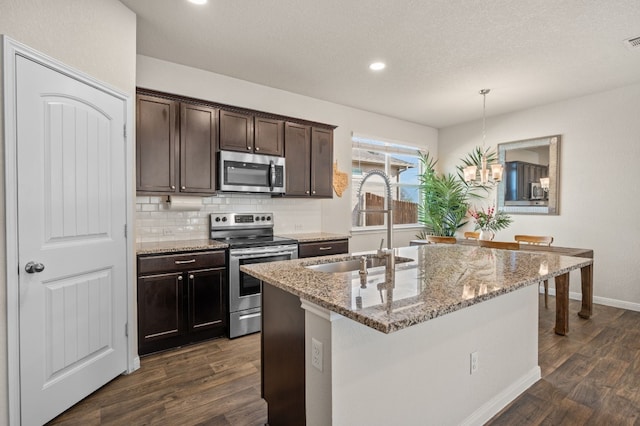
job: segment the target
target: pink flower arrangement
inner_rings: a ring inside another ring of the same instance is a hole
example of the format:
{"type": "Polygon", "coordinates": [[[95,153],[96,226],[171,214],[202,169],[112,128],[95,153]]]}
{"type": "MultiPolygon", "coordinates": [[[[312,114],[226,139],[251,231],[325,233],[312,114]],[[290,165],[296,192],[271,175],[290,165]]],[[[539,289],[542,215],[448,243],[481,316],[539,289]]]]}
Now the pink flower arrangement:
{"type": "Polygon", "coordinates": [[[495,232],[508,227],[512,223],[512,219],[504,211],[495,211],[495,206],[490,206],[486,211],[483,209],[479,210],[469,209],[469,215],[474,219],[475,225],[475,230],[490,230],[495,232]]]}

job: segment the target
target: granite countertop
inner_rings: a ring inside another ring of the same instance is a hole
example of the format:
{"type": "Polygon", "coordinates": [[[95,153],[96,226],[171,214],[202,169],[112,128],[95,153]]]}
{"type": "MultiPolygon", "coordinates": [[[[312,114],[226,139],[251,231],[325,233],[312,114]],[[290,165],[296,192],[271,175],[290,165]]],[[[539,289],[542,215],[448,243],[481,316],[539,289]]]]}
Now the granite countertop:
{"type": "Polygon", "coordinates": [[[277,234],[278,236],[288,238],[294,239],[301,243],[310,242],[314,242],[334,240],[343,239],[347,239],[351,237],[350,235],[330,233],[324,232],[310,232],[308,233],[303,233],[281,234],[277,234]]]}
{"type": "Polygon", "coordinates": [[[441,245],[433,244],[395,249],[396,256],[407,258],[412,261],[396,264],[394,281],[391,286],[385,283],[385,266],[369,268],[365,288],[362,288],[358,271],[335,273],[318,272],[305,267],[311,265],[359,258],[363,255],[337,255],[320,258],[291,260],[240,266],[241,270],[279,288],[341,315],[385,333],[390,333],[447,314],[518,289],[590,264],[592,259],[565,256],[549,253],[537,253],[504,250],[458,245],[441,245]]]}
{"type": "Polygon", "coordinates": [[[199,240],[191,240],[171,241],[140,243],[136,244],[136,255],[152,254],[156,254],[174,252],[199,251],[204,250],[211,250],[224,249],[228,247],[227,244],[207,239],[203,239],[199,240]]]}

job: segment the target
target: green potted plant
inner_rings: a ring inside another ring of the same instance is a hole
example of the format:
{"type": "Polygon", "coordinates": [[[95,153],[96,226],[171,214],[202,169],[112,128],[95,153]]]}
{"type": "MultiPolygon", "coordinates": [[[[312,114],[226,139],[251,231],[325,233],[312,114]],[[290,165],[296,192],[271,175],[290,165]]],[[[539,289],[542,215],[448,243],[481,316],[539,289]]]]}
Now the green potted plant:
{"type": "Polygon", "coordinates": [[[424,239],[426,235],[449,236],[455,236],[455,232],[462,226],[467,223],[466,218],[469,206],[470,187],[453,174],[438,175],[435,170],[436,160],[428,154],[420,154],[423,171],[419,176],[421,203],[418,207],[418,221],[425,226],[425,230],[421,231],[416,237],[424,239]]]}
{"type": "Polygon", "coordinates": [[[482,199],[489,191],[490,187],[481,185],[472,185],[464,181],[463,168],[470,165],[480,166],[483,157],[490,162],[496,161],[498,153],[494,150],[477,147],[462,160],[462,165],[457,166],[457,175],[449,174],[438,175],[435,170],[436,160],[427,153],[419,153],[421,162],[423,166],[423,173],[419,175],[421,203],[418,207],[418,222],[424,225],[425,229],[418,234],[418,238],[424,239],[426,235],[447,236],[455,236],[455,232],[468,222],[467,218],[471,199],[482,199]]]}

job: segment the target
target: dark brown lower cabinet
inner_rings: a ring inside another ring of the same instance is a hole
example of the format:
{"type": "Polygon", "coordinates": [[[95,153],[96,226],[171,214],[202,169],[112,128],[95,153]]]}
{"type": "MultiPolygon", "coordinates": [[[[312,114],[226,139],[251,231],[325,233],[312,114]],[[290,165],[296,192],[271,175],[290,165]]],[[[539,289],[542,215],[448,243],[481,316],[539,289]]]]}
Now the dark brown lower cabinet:
{"type": "Polygon", "coordinates": [[[306,424],[305,390],[305,311],[300,307],[300,299],[296,296],[263,282],[262,301],[261,369],[262,387],[262,396],[268,404],[268,426],[302,425],[306,424]]]}
{"type": "Polygon", "coordinates": [[[338,239],[334,240],[328,240],[316,242],[299,242],[298,257],[302,258],[340,254],[345,254],[349,252],[348,239],[338,239]]]}
{"type": "MultiPolygon", "coordinates": [[[[149,264],[154,263],[151,268],[138,268],[148,270],[138,278],[138,353],[142,355],[225,335],[226,313],[224,300],[226,270],[223,263],[214,262],[207,268],[182,271],[163,271],[163,264],[168,264],[173,256],[154,256],[163,260],[159,262],[152,256],[142,259],[149,264]]],[[[188,255],[176,255],[174,262],[183,265],[190,260],[188,255]]],[[[208,260],[206,256],[197,260],[200,265],[208,260]]],[[[219,256],[212,259],[220,260],[219,256]]],[[[221,258],[224,263],[224,253],[221,258]]]]}

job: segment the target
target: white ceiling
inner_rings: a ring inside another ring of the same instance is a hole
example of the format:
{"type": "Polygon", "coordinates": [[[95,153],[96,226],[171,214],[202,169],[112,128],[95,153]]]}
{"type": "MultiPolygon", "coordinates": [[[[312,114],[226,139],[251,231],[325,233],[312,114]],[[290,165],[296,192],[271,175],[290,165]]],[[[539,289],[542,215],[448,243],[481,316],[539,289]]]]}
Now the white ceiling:
{"type": "Polygon", "coordinates": [[[624,39],[640,36],[640,3],[636,0],[274,0],[211,0],[204,6],[193,5],[185,0],[120,0],[138,15],[137,50],[141,54],[353,107],[439,128],[476,119],[482,116],[482,98],[478,91],[483,88],[492,89],[487,98],[487,116],[496,115],[640,82],[640,48],[632,50],[625,48],[624,39]],[[368,69],[369,63],[377,60],[386,61],[387,69],[376,73],[368,69]]]}

